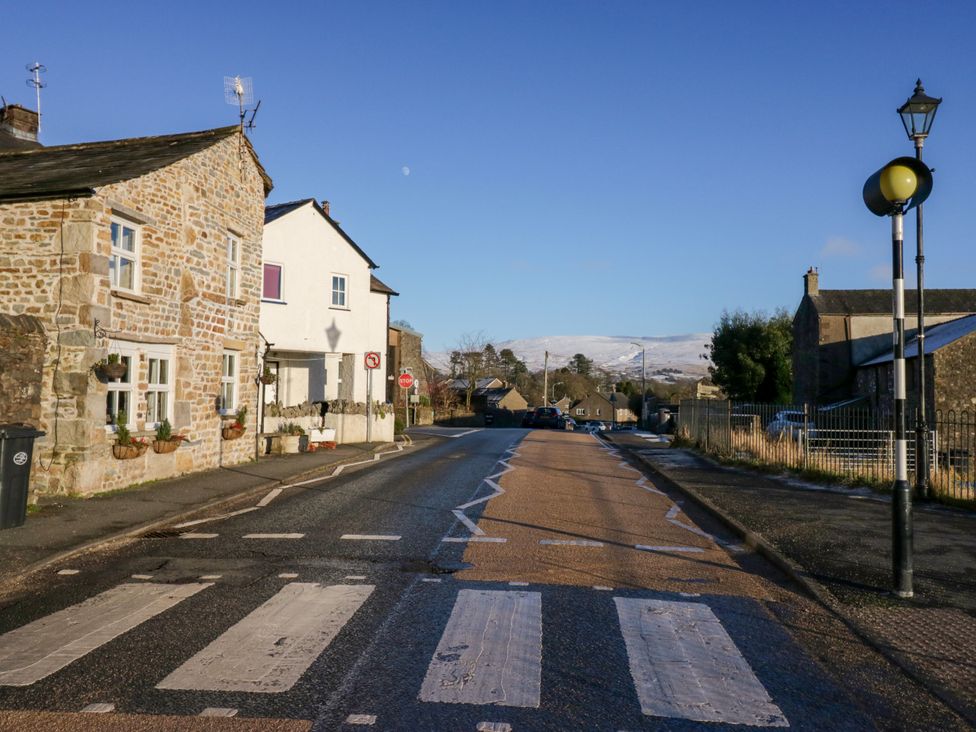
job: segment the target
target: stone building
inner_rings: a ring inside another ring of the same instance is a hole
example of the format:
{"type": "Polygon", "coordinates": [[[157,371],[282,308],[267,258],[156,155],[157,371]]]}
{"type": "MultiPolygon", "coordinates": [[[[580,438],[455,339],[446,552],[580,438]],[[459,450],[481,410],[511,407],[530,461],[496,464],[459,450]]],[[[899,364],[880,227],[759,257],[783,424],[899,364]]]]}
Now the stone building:
{"type": "MultiPolygon", "coordinates": [[[[858,365],[870,360],[891,347],[892,331],[892,294],[890,289],[842,290],[820,290],[818,271],[812,268],[804,275],[804,293],[793,320],[793,345],[794,403],[825,404],[850,398],[856,391],[855,377],[858,365]]],[[[976,312],[976,289],[925,289],[926,328],[976,312]]],[[[916,331],[917,290],[905,290],[905,318],[906,336],[910,337],[916,331]]]]}
{"type": "MultiPolygon", "coordinates": [[[[237,126],[191,133],[27,149],[0,149],[0,315],[0,331],[31,326],[10,323],[18,316],[31,316],[37,325],[30,331],[39,354],[21,354],[21,372],[28,378],[32,356],[42,363],[37,409],[30,421],[47,433],[36,445],[32,479],[33,494],[92,493],[246,460],[253,456],[264,200],[272,185],[245,136],[237,126]],[[153,437],[155,425],[165,418],[188,439],[172,454],[156,454],[152,449],[132,460],[115,459],[112,449],[121,412],[134,436],[153,437]],[[221,430],[242,406],[250,406],[244,439],[223,440],[221,430]],[[96,364],[117,353],[126,373],[116,380],[100,376],[96,364]]],[[[0,379],[0,422],[23,418],[25,406],[10,398],[9,390],[31,387],[0,379]]],[[[7,373],[9,361],[0,362],[0,373],[7,373]]]]}
{"type": "Polygon", "coordinates": [[[406,391],[397,384],[397,376],[404,371],[408,371],[413,375],[416,387],[408,390],[419,395],[427,395],[430,368],[422,356],[422,334],[406,326],[398,324],[390,324],[389,330],[387,363],[389,367],[387,378],[388,387],[387,400],[401,411],[405,403],[406,391]]]}
{"type": "Polygon", "coordinates": [[[629,407],[629,396],[620,392],[616,392],[614,402],[610,401],[611,394],[593,393],[573,405],[570,415],[578,421],[596,421],[624,423],[638,423],[638,416],[629,407]]]}

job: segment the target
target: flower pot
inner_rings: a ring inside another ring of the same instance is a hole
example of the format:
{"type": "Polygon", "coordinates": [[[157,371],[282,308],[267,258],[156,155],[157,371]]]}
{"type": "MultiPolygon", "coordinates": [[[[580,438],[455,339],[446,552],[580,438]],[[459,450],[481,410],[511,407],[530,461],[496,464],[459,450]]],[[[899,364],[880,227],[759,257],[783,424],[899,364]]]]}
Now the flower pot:
{"type": "Polygon", "coordinates": [[[222,427],[222,436],[224,440],[234,440],[240,438],[245,433],[245,427],[222,427]]]}
{"type": "Polygon", "coordinates": [[[99,364],[96,368],[98,374],[107,379],[119,379],[124,377],[128,368],[123,362],[105,362],[107,363],[99,364]]]}
{"type": "Polygon", "coordinates": [[[123,460],[134,459],[140,456],[145,451],[140,451],[139,447],[133,444],[125,445],[114,444],[112,447],[113,456],[117,459],[123,460]]]}
{"type": "Polygon", "coordinates": [[[300,435],[290,435],[286,434],[281,436],[282,452],[285,454],[297,454],[300,450],[300,435]]]}
{"type": "Polygon", "coordinates": [[[180,445],[181,440],[154,440],[152,446],[155,453],[160,454],[165,454],[174,452],[180,445]]]}
{"type": "Polygon", "coordinates": [[[272,375],[260,375],[259,378],[260,382],[265,385],[270,385],[276,382],[276,377],[272,375]]]}

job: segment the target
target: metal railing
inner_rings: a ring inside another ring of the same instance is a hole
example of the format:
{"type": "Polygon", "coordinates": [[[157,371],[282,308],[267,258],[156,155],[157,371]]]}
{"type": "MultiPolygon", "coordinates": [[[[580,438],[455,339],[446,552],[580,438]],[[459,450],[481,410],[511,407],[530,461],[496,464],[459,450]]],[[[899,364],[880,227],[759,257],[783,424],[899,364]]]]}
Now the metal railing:
{"type": "MultiPolygon", "coordinates": [[[[818,471],[850,481],[886,482],[893,480],[893,417],[888,413],[857,407],[819,408],[808,405],[766,404],[691,399],[681,401],[676,433],[708,453],[793,469],[818,471]]],[[[968,413],[937,412],[929,435],[930,465],[929,479],[934,497],[976,502],[976,417],[968,413]]],[[[915,480],[915,439],[908,439],[908,460],[912,484],[915,480]]]]}

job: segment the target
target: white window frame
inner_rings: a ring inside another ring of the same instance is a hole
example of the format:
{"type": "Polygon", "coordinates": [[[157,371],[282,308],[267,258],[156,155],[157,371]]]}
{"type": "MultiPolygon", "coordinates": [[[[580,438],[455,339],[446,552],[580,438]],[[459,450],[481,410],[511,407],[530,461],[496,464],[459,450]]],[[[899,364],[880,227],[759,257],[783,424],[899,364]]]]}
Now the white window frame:
{"type": "Polygon", "coordinates": [[[585,408],[576,408],[575,412],[577,417],[578,416],[585,416],[586,412],[585,408]]]}
{"type": "Polygon", "coordinates": [[[242,242],[241,238],[235,234],[228,232],[225,244],[226,266],[226,281],[227,297],[230,299],[238,299],[240,295],[241,287],[240,279],[241,275],[241,252],[242,242]]]}
{"type": "Polygon", "coordinates": [[[175,361],[172,347],[163,347],[155,345],[145,349],[144,354],[146,361],[146,376],[147,388],[145,396],[146,404],[146,429],[155,429],[165,419],[173,423],[173,415],[175,375],[174,370],[175,361]],[[165,383],[153,382],[152,360],[166,361],[166,373],[167,379],[165,383]],[[158,419],[151,421],[151,403],[158,399],[157,394],[165,395],[165,409],[163,415],[156,414],[158,419]]]}
{"type": "Polygon", "coordinates": [[[133,231],[133,251],[129,251],[115,245],[114,240],[111,245],[111,251],[109,273],[111,288],[126,292],[137,293],[141,292],[141,260],[142,226],[128,219],[113,215],[110,219],[110,226],[115,225],[120,227],[120,235],[125,227],[133,231]],[[117,262],[121,259],[131,260],[133,269],[132,281],[132,287],[125,287],[119,284],[119,276],[120,268],[117,262]]]}
{"type": "Polygon", "coordinates": [[[106,419],[109,413],[108,406],[115,396],[111,411],[113,418],[113,423],[107,423],[105,427],[106,433],[116,433],[116,427],[114,419],[118,411],[118,393],[127,393],[128,409],[126,410],[128,419],[126,425],[130,430],[135,428],[138,408],[136,401],[138,395],[136,388],[139,378],[139,369],[140,365],[139,350],[135,344],[124,344],[110,348],[108,352],[118,354],[121,359],[130,359],[127,373],[128,381],[114,379],[107,381],[106,406],[106,419]]]}
{"type": "Polygon", "coordinates": [[[222,353],[220,385],[220,395],[222,402],[222,407],[220,411],[221,415],[234,415],[237,411],[239,386],[240,364],[241,351],[224,349],[222,353]],[[233,365],[232,373],[226,374],[228,357],[233,365]],[[227,404],[226,397],[229,392],[231,399],[231,405],[227,404]]]}
{"type": "Polygon", "coordinates": [[[331,273],[331,288],[330,307],[342,309],[349,309],[349,279],[348,275],[337,273],[331,273]],[[336,288],[337,280],[341,280],[342,285],[341,289],[336,288]],[[341,295],[342,299],[341,303],[336,302],[337,295],[341,295]]]}
{"type": "Polygon", "coordinates": [[[274,303],[285,303],[284,293],[285,283],[285,267],[283,263],[266,260],[262,262],[262,287],[261,291],[262,301],[274,303]],[[274,298],[266,297],[264,293],[265,275],[265,265],[270,265],[279,268],[279,298],[274,298]]]}

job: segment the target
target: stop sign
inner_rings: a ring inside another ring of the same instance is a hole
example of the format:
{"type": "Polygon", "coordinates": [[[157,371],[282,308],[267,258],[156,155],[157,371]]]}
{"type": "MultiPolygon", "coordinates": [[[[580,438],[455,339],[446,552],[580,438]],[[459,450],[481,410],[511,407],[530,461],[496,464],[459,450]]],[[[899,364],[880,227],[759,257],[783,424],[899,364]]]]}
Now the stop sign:
{"type": "Polygon", "coordinates": [[[414,379],[412,375],[408,373],[401,373],[398,378],[398,383],[402,388],[407,389],[411,387],[414,383],[414,379]]]}

